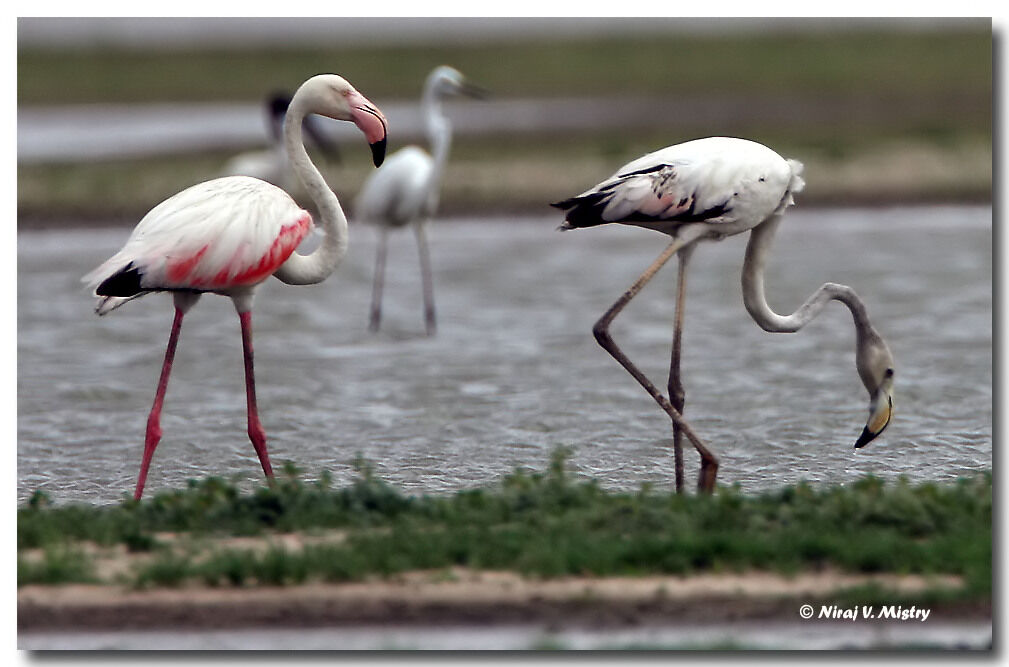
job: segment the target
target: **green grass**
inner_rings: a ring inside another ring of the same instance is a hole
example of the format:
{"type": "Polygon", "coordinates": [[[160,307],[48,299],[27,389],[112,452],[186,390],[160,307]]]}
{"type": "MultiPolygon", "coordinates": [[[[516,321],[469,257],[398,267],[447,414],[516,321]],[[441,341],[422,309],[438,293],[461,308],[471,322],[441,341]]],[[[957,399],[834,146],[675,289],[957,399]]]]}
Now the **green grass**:
{"type": "Polygon", "coordinates": [[[23,558],[19,552],[17,567],[18,571],[17,576],[18,586],[33,584],[93,583],[97,580],[92,561],[78,549],[64,544],[47,547],[41,559],[33,559],[23,558]]]}
{"type": "Polygon", "coordinates": [[[436,570],[454,567],[515,571],[533,577],[677,574],[755,569],[790,573],[827,567],[858,573],[960,574],[970,595],[991,595],[991,474],[944,483],[885,482],[872,476],[844,486],[797,485],[749,496],[732,487],[720,487],[713,496],[684,496],[644,487],[635,492],[606,492],[595,481],[575,478],[565,468],[566,449],[556,451],[546,472],[516,471],[494,486],[460,491],[450,495],[407,496],[375,476],[366,462],[358,461],[358,478],[346,488],[332,488],[328,477],[305,483],[291,467],[274,485],[243,493],[218,478],[192,482],[186,489],[161,493],[139,503],[128,499],[115,506],[70,505],[57,508],[38,501],[18,511],[18,549],[74,549],[85,543],[138,545],[153,552],[154,559],[134,574],[133,585],[178,585],[191,579],[215,586],[361,580],[373,576],[387,577],[411,570],[436,570]],[[266,550],[215,548],[199,557],[162,546],[154,535],[162,531],[187,534],[201,540],[231,535],[269,535],[288,532],[315,533],[339,528],[342,538],[291,551],[275,545],[266,550]]]}

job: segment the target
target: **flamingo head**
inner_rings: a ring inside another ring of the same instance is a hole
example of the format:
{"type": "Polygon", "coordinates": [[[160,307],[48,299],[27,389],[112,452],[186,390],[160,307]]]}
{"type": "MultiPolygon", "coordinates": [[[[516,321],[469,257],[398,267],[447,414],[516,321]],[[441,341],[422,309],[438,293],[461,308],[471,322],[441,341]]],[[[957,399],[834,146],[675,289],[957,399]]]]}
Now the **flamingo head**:
{"type": "Polygon", "coordinates": [[[856,363],[859,374],[870,395],[869,417],[863,430],[855,445],[856,449],[863,447],[877,437],[889,425],[893,410],[894,382],[894,361],[891,352],[881,337],[873,331],[874,336],[868,336],[866,340],[859,342],[856,358],[856,363]]]}
{"type": "Polygon", "coordinates": [[[387,140],[387,122],[381,111],[342,77],[332,74],[322,74],[313,77],[301,85],[292,102],[292,106],[304,100],[306,113],[314,113],[338,120],[354,122],[363,133],[370,145],[375,166],[380,166],[384,160],[387,140]]]}
{"type": "Polygon", "coordinates": [[[429,74],[425,87],[431,91],[436,97],[462,96],[478,99],[487,99],[490,95],[489,91],[468,81],[464,75],[453,67],[443,65],[436,68],[429,74]]]}

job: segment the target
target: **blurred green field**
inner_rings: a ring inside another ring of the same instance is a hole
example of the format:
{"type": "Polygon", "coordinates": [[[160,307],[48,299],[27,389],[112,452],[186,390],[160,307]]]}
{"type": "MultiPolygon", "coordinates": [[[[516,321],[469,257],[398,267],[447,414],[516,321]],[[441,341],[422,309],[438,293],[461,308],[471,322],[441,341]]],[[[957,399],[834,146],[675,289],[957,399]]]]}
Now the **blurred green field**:
{"type": "MultiPolygon", "coordinates": [[[[455,141],[442,196],[443,215],[547,212],[546,203],[584,189],[640,153],[698,136],[727,135],[751,137],[807,164],[808,185],[801,204],[991,201],[992,124],[992,32],[984,21],[936,29],[683,35],[573,39],[553,41],[426,46],[175,51],[82,50],[78,51],[18,50],[18,105],[89,103],[258,101],[265,91],[293,86],[319,71],[338,71],[376,102],[417,99],[424,76],[437,64],[453,64],[502,99],[525,97],[588,97],[609,99],[617,116],[623,96],[647,97],[668,108],[668,121],[628,126],[619,130],[460,136],[455,141]],[[686,98],[733,111],[729,120],[677,114],[676,100],[686,98]],[[747,106],[771,98],[796,111],[781,119],[748,114],[747,106]],[[832,108],[851,109],[839,118],[832,108]]],[[[228,154],[209,152],[197,155],[77,164],[20,165],[18,172],[19,225],[64,218],[107,222],[134,220],[161,199],[190,184],[217,175],[228,154]]],[[[325,170],[332,186],[346,203],[368,174],[366,152],[347,147],[345,162],[325,170]]],[[[390,150],[398,148],[393,127],[390,150]]]]}
{"type": "Polygon", "coordinates": [[[136,52],[104,49],[78,51],[18,50],[18,104],[58,104],[62,103],[255,100],[274,87],[287,88],[320,71],[335,71],[355,82],[373,100],[417,97],[426,74],[435,66],[450,63],[502,96],[606,95],[626,93],[668,95],[733,91],[754,95],[841,96],[956,96],[962,99],[981,97],[991,101],[991,26],[987,30],[963,27],[947,30],[878,30],[771,34],[687,35],[570,39],[539,43],[522,41],[511,44],[313,48],[136,52]]]}

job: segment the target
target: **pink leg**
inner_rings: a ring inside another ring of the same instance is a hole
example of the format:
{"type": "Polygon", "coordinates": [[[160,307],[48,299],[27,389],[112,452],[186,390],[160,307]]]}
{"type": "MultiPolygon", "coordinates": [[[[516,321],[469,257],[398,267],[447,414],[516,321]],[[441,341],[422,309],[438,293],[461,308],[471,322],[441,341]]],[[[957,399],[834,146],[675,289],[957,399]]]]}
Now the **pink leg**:
{"type": "Polygon", "coordinates": [[[266,476],[272,479],[273,473],[267,451],[265,432],[259,420],[256,404],[253,358],[251,311],[239,312],[242,333],[246,380],[248,423],[248,434],[258,456],[266,476]]]}
{"type": "Polygon", "coordinates": [[[175,354],[184,314],[183,310],[176,308],[173,323],[154,402],[148,417],[143,458],[134,497],[137,501],[141,498],[151,460],[155,449],[161,438],[160,417],[165,393],[175,354]]]}

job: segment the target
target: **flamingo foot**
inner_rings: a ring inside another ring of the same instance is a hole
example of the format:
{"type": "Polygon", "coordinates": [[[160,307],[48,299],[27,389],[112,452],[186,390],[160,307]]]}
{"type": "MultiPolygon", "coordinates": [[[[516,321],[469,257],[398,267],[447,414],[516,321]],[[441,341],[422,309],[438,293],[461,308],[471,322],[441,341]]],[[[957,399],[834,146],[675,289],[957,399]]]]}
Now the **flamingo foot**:
{"type": "Polygon", "coordinates": [[[717,459],[711,458],[709,459],[702,459],[698,482],[698,491],[710,494],[714,491],[718,467],[719,465],[717,459]]]}

